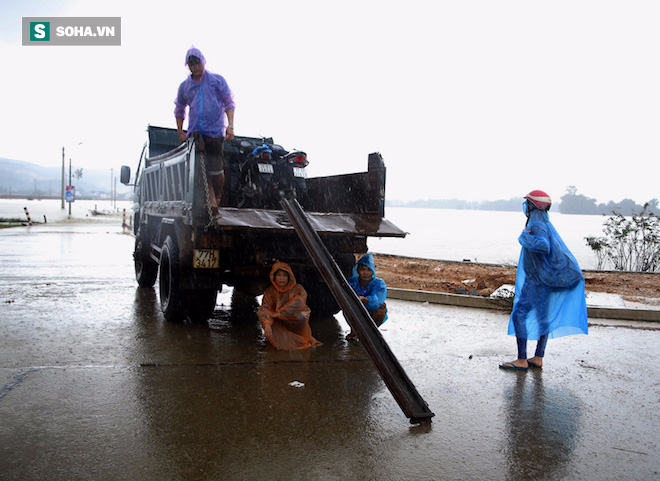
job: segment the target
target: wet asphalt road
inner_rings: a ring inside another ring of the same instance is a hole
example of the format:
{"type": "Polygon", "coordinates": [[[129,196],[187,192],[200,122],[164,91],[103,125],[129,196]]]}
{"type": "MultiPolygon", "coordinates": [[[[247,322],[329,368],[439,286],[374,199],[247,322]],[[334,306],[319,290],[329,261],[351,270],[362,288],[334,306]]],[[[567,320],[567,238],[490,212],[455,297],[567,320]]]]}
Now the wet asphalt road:
{"type": "Polygon", "coordinates": [[[532,480],[543,479],[598,480],[651,480],[660,478],[660,349],[660,332],[651,325],[598,321],[588,335],[549,341],[545,370],[522,373],[500,371],[497,363],[514,358],[516,340],[505,335],[508,319],[506,313],[389,300],[390,317],[382,333],[435,415],[430,425],[410,426],[361,346],[343,341],[348,326],[340,315],[311,322],[314,333],[325,345],[305,352],[278,352],[265,345],[253,314],[231,310],[229,291],[223,292],[209,325],[169,324],[160,315],[156,290],[136,288],[131,257],[133,238],[120,232],[119,221],[107,220],[84,224],[56,224],[0,231],[0,480],[298,480],[532,480]]]}

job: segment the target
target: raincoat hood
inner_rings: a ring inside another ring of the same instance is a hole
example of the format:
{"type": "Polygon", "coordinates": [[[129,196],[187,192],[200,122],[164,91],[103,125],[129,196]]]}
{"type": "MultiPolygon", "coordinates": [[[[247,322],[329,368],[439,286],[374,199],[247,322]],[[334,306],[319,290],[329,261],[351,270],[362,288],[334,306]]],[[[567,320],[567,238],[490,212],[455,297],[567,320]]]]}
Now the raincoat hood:
{"type": "Polygon", "coordinates": [[[199,58],[203,66],[204,65],[205,67],[206,61],[205,63],[205,58],[199,49],[193,46],[187,51],[184,65],[188,65],[188,59],[190,56],[194,56],[199,58]]]}
{"type": "Polygon", "coordinates": [[[280,292],[285,292],[291,290],[296,284],[296,279],[290,267],[287,263],[277,261],[279,262],[274,263],[269,276],[272,284],[275,289],[280,292]],[[279,270],[283,270],[288,273],[289,277],[289,281],[285,287],[281,288],[275,281],[275,273],[279,270]]]}
{"type": "Polygon", "coordinates": [[[352,272],[352,276],[358,276],[357,270],[360,265],[364,265],[370,268],[373,274],[372,279],[376,279],[376,272],[374,260],[372,254],[367,254],[360,258],[357,262],[353,267],[352,272]]]}

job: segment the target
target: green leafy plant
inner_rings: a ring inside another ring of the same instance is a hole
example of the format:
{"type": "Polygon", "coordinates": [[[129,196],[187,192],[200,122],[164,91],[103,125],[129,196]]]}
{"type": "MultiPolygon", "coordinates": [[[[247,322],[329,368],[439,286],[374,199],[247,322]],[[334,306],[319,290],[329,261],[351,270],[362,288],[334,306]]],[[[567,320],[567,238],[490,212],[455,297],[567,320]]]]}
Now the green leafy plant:
{"type": "Polygon", "coordinates": [[[605,235],[601,237],[589,236],[585,238],[587,244],[594,252],[597,258],[597,269],[602,269],[607,266],[611,266],[614,270],[624,271],[653,272],[660,270],[660,218],[649,209],[649,203],[646,203],[638,214],[633,212],[631,217],[626,217],[615,211],[604,223],[603,231],[605,235]]]}

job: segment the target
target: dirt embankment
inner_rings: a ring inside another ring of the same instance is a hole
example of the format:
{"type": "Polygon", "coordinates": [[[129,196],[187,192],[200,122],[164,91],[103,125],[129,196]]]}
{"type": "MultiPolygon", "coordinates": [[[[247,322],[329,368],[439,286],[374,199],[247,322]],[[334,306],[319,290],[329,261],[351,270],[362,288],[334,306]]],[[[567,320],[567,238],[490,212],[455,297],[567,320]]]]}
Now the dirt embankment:
{"type": "MultiPolygon", "coordinates": [[[[488,295],[503,284],[515,284],[516,268],[511,266],[443,261],[375,254],[374,258],[378,276],[385,280],[389,287],[451,293],[469,293],[483,295],[488,295]]],[[[585,271],[586,289],[589,291],[621,295],[623,299],[634,302],[645,302],[660,306],[660,273],[626,273],[597,271],[585,271]]]]}

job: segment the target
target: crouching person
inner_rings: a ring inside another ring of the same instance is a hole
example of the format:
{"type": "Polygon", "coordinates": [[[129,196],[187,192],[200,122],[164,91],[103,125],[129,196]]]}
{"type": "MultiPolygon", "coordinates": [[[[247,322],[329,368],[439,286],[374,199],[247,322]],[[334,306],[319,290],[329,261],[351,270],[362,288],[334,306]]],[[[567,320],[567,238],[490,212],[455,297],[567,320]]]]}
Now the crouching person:
{"type": "MultiPolygon", "coordinates": [[[[364,305],[371,316],[377,327],[383,324],[388,318],[386,305],[387,289],[385,281],[377,277],[373,257],[371,254],[366,254],[356,262],[352,271],[352,275],[348,280],[348,282],[364,305]]],[[[357,340],[356,336],[352,331],[345,337],[349,340],[357,340]]]]}
{"type": "Polygon", "coordinates": [[[264,330],[265,337],[276,349],[283,350],[303,349],[323,344],[313,338],[309,324],[310,309],[306,304],[307,294],[304,288],[297,283],[294,275],[289,265],[283,262],[276,262],[273,266],[269,276],[272,284],[264,292],[262,303],[258,310],[258,318],[264,330]]]}

